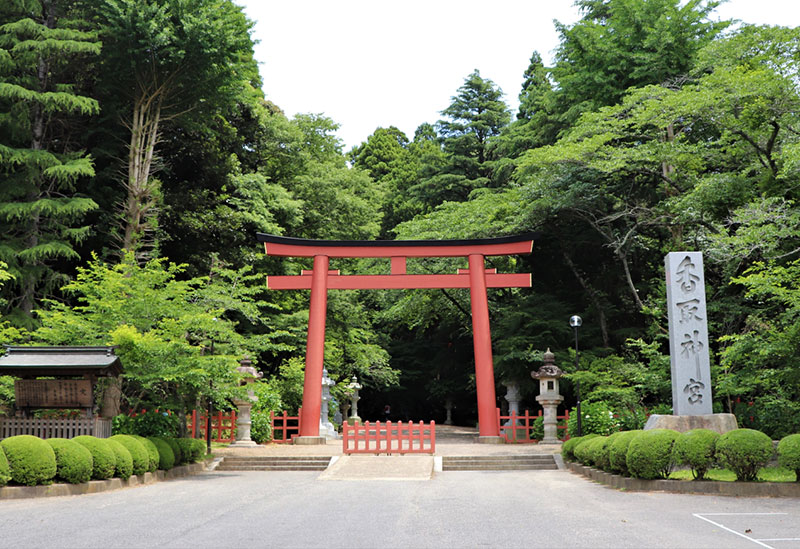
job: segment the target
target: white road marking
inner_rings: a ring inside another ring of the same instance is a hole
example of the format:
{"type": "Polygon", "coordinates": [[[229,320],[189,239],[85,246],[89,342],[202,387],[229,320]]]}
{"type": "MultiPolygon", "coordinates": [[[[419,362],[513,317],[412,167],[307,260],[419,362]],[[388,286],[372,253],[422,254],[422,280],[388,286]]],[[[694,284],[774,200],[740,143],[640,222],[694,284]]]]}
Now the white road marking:
{"type": "MultiPolygon", "coordinates": [[[[764,543],[763,542],[731,529],[721,524],[715,522],[699,514],[694,513],[693,516],[710,523],[724,530],[753,542],[767,549],[776,549],[771,546],[764,543]]],[[[781,515],[787,513],[707,513],[710,515],[781,515]]]]}
{"type": "Polygon", "coordinates": [[[758,539],[758,541],[800,541],[800,538],[761,538],[763,539],[758,539]]]}

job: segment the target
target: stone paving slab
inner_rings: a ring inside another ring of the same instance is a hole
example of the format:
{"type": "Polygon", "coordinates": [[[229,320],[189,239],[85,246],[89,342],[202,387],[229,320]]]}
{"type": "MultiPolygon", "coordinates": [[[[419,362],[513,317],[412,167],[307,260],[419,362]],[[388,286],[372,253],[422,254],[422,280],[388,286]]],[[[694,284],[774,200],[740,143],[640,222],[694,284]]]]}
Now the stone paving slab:
{"type": "Polygon", "coordinates": [[[434,458],[430,456],[391,456],[355,455],[340,457],[319,476],[318,480],[354,480],[407,481],[427,481],[432,478],[434,467],[434,458]]]}

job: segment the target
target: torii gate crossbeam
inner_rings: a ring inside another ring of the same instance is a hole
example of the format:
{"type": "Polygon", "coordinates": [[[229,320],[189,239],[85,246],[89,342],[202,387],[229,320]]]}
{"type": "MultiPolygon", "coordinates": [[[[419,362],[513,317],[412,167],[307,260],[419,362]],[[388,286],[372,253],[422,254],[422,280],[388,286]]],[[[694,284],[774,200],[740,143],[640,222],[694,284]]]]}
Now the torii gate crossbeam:
{"type": "Polygon", "coordinates": [[[487,288],[531,287],[531,274],[498,274],[495,269],[485,269],[484,257],[531,253],[534,234],[485,239],[430,241],[331,241],[302,239],[258,233],[258,240],[264,243],[267,256],[314,257],[313,269],[294,276],[269,276],[266,285],[271,289],[296,289],[311,290],[304,385],[300,435],[296,441],[300,443],[320,443],[319,426],[327,299],[328,289],[408,289],[431,288],[470,288],[480,442],[497,442],[501,440],[495,414],[496,401],[488,307],[487,288]],[[382,257],[391,259],[391,273],[387,275],[344,275],[328,269],[330,258],[382,257]],[[467,257],[469,269],[461,269],[455,274],[406,274],[407,257],[467,257]]]}

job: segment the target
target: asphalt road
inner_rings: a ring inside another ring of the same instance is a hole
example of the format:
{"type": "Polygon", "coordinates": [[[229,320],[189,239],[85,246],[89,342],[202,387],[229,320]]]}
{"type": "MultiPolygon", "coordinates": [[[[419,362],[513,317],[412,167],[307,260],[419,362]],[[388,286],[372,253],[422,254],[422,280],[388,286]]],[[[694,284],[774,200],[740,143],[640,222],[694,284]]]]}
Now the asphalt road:
{"type": "Polygon", "coordinates": [[[319,473],[299,472],[275,473],[253,472],[210,473],[151,485],[91,495],[21,500],[0,501],[0,548],[226,547],[318,547],[322,548],[429,547],[587,547],[598,548],[683,547],[697,549],[706,547],[800,549],[800,499],[768,498],[753,499],[656,493],[626,493],[609,489],[562,470],[531,472],[444,472],[427,481],[353,481],[317,480],[319,473]]]}

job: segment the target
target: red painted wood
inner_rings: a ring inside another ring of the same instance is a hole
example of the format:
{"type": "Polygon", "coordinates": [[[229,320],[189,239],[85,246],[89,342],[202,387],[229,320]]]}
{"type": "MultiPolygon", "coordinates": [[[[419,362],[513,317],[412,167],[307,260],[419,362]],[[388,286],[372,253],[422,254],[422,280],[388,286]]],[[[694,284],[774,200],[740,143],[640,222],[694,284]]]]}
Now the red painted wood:
{"type": "Polygon", "coordinates": [[[483,256],[478,254],[469,255],[469,274],[475,365],[475,378],[478,408],[479,436],[490,437],[499,437],[499,430],[494,420],[496,404],[488,304],[486,276],[483,256]]]}
{"type": "Polygon", "coordinates": [[[322,255],[314,256],[314,267],[313,271],[309,311],[309,321],[307,341],[306,363],[301,417],[300,436],[313,437],[319,437],[319,419],[321,406],[322,378],[324,355],[324,343],[325,337],[329,257],[322,255]]]}
{"type": "Polygon", "coordinates": [[[391,257],[391,274],[396,275],[402,274],[406,274],[406,270],[407,266],[406,261],[407,257],[391,257]]]}
{"type": "Polygon", "coordinates": [[[291,443],[299,435],[300,423],[300,415],[296,416],[289,416],[285,410],[280,416],[275,416],[273,411],[270,411],[270,419],[272,430],[272,442],[281,444],[284,443],[291,443]],[[294,421],[294,426],[289,423],[294,421]],[[281,436],[276,435],[280,432],[281,436]]]}
{"type": "Polygon", "coordinates": [[[525,240],[517,242],[493,243],[482,243],[478,242],[471,244],[431,246],[351,246],[310,245],[264,242],[266,254],[271,256],[312,257],[319,255],[338,258],[389,257],[464,257],[474,254],[481,254],[485,256],[490,256],[520,254],[528,254],[532,252],[533,240],[525,240]]]}
{"type": "MultiPolygon", "coordinates": [[[[496,274],[498,269],[494,268],[487,268],[486,267],[485,272],[487,275],[492,274],[496,274]]],[[[457,269],[457,273],[460,274],[469,274],[469,269],[457,269]]]]}
{"type": "Polygon", "coordinates": [[[425,425],[421,420],[417,425],[410,421],[405,424],[401,421],[395,423],[388,421],[383,424],[379,421],[374,423],[367,422],[363,424],[357,423],[351,426],[347,423],[343,423],[343,454],[385,454],[435,453],[435,421],[425,425]],[[414,440],[418,441],[417,447],[414,446],[414,440]]]}
{"type": "MultiPolygon", "coordinates": [[[[327,285],[328,289],[425,289],[448,288],[470,288],[470,274],[424,274],[358,275],[332,276],[328,279],[327,285]]],[[[487,288],[532,287],[531,275],[526,273],[516,273],[494,274],[485,274],[487,288]]],[[[307,290],[311,288],[311,276],[267,276],[267,288],[274,290],[307,290]]]]}
{"type": "MultiPolygon", "coordinates": [[[[527,409],[524,414],[501,415],[499,407],[496,409],[497,423],[501,435],[507,443],[538,443],[538,440],[531,438],[531,432],[534,421],[543,415],[541,409],[536,416],[530,414],[527,409]],[[504,420],[514,420],[511,425],[503,426],[504,420]]],[[[562,441],[569,440],[568,428],[569,414],[568,408],[562,416],[556,416],[556,419],[564,424],[557,425],[557,430],[564,430],[563,436],[559,437],[562,441]]]]}
{"type": "MultiPolygon", "coordinates": [[[[301,276],[311,276],[313,273],[313,268],[312,270],[302,269],[301,272],[301,276]]],[[[329,268],[328,273],[329,276],[340,275],[340,271],[338,270],[330,270],[329,268]]]]}

